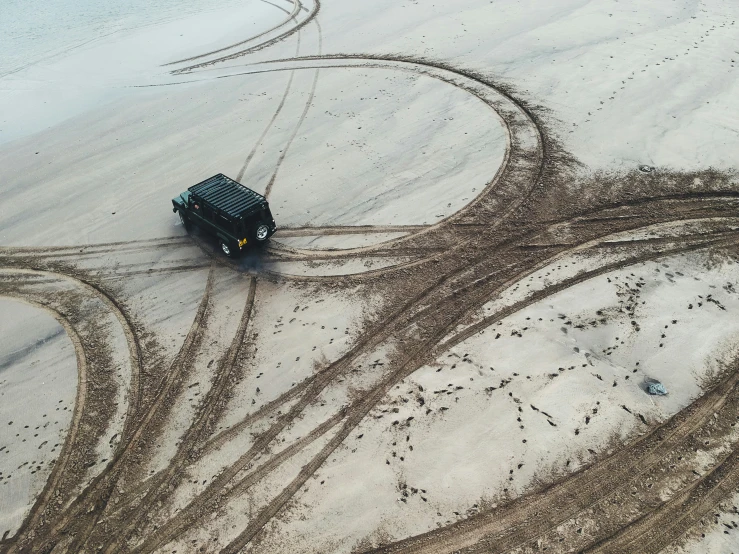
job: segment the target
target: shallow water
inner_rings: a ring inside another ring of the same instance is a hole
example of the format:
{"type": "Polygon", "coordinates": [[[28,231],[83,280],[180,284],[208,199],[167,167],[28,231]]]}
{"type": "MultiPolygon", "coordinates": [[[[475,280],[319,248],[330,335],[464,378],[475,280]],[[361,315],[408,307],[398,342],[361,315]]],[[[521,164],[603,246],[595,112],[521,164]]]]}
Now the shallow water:
{"type": "Polygon", "coordinates": [[[238,0],[27,0],[0,0],[0,77],[18,71],[35,63],[59,55],[103,37],[123,30],[143,27],[188,16],[196,13],[244,4],[238,0]]]}

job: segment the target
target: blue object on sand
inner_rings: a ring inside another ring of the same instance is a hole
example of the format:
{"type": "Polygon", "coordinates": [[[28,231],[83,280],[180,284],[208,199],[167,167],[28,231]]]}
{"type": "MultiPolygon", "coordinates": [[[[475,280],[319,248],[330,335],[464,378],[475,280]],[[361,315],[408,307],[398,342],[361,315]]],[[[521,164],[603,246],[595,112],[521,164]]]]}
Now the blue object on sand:
{"type": "Polygon", "coordinates": [[[668,394],[666,388],[659,382],[653,382],[648,384],[647,388],[647,392],[651,395],[658,395],[662,396],[668,394]]]}

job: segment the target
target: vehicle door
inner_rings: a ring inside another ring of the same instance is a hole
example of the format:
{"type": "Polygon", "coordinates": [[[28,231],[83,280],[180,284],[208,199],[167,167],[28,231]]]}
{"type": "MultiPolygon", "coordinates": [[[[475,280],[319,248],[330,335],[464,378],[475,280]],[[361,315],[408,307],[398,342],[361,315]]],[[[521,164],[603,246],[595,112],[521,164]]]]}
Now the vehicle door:
{"type": "Polygon", "coordinates": [[[203,209],[201,201],[196,199],[189,195],[188,200],[188,206],[189,210],[201,219],[203,218],[203,209]]]}

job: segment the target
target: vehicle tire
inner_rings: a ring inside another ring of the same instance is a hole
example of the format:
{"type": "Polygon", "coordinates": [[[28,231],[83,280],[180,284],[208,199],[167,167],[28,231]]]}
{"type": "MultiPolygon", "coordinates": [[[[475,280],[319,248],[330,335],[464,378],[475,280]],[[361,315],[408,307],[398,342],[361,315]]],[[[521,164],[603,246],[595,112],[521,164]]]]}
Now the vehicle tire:
{"type": "Polygon", "coordinates": [[[252,233],[254,241],[257,245],[265,243],[269,237],[269,227],[265,222],[260,222],[255,225],[252,233]]]}
{"type": "Polygon", "coordinates": [[[225,255],[231,258],[237,258],[239,252],[234,247],[223,240],[219,238],[219,244],[222,251],[225,255]]]}
{"type": "Polygon", "coordinates": [[[178,211],[178,214],[182,224],[186,231],[189,232],[191,229],[192,225],[188,217],[181,212],[183,211],[178,211]]]}

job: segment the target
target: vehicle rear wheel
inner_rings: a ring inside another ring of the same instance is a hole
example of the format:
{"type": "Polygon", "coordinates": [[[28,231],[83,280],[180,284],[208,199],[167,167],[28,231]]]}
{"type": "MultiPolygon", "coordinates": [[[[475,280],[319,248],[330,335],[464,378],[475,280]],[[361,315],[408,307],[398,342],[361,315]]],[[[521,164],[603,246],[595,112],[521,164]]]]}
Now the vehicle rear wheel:
{"type": "Polygon", "coordinates": [[[238,252],[233,247],[223,240],[219,238],[219,242],[221,249],[225,255],[231,258],[235,258],[238,256],[238,252]]]}
{"type": "Polygon", "coordinates": [[[185,230],[189,232],[192,226],[191,222],[190,221],[187,217],[187,216],[182,213],[182,211],[178,211],[178,214],[182,224],[185,229],[185,230]]]}
{"type": "Polygon", "coordinates": [[[263,243],[268,239],[269,235],[269,227],[264,223],[260,222],[255,226],[254,231],[254,236],[255,240],[258,244],[263,243]]]}

